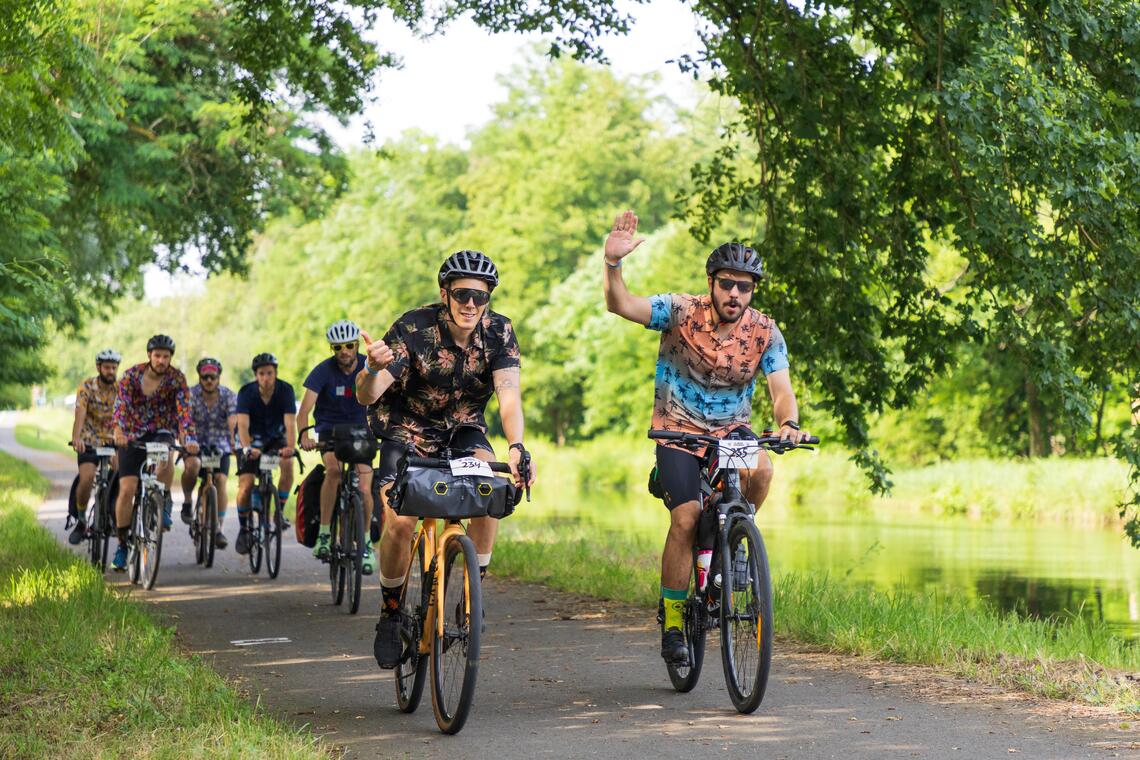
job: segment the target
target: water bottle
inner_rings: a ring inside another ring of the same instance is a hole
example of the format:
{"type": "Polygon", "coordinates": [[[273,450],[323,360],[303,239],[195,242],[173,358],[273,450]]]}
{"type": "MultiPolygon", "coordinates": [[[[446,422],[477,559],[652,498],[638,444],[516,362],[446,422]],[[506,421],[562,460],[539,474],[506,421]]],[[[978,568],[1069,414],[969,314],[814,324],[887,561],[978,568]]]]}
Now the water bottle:
{"type": "Polygon", "coordinates": [[[697,563],[697,583],[699,591],[703,592],[706,588],[709,568],[711,564],[712,550],[703,548],[698,551],[696,563],[697,563]]]}

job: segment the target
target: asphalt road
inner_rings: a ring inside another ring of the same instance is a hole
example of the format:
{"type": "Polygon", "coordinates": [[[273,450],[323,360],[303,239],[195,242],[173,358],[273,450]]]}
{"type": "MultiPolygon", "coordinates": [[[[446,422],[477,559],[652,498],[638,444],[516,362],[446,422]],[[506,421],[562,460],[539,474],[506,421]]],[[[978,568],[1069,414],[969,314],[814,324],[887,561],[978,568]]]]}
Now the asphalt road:
{"type": "MultiPolygon", "coordinates": [[[[1026,697],[940,675],[931,670],[839,657],[778,640],[766,701],[753,716],[737,715],[726,693],[714,635],[700,685],[690,694],[674,693],[657,653],[659,638],[651,611],[622,607],[493,577],[484,584],[487,619],[475,707],[464,731],[452,738],[436,731],[428,690],[417,714],[397,712],[391,673],[377,668],[370,652],[380,595],[377,578],[367,578],[361,612],[355,617],[332,605],[325,568],[303,547],[287,537],[279,579],[251,575],[246,560],[233,553],[234,520],[225,527],[231,543],[209,570],[196,566],[186,529],[179,521],[165,539],[157,587],[149,593],[130,586],[123,575],[109,573],[107,578],[174,626],[185,649],[203,658],[267,711],[293,724],[304,725],[350,757],[637,758],[1010,758],[1140,758],[1140,732],[1112,712],[1026,697]],[[264,639],[281,641],[249,645],[234,643],[264,639]]],[[[0,413],[0,448],[34,462],[54,483],[52,495],[39,509],[40,520],[65,544],[66,489],[74,475],[74,458],[25,449],[14,442],[12,413],[0,413]]]]}

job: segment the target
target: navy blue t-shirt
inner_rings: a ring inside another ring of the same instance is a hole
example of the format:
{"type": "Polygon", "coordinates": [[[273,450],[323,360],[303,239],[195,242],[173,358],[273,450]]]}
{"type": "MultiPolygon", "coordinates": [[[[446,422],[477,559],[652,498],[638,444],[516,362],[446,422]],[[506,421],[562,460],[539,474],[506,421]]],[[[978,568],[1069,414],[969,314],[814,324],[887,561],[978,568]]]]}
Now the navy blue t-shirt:
{"type": "Polygon", "coordinates": [[[349,373],[344,373],[332,356],[315,366],[304,381],[304,387],[317,394],[314,415],[315,429],[319,436],[329,433],[334,425],[343,424],[366,425],[365,408],[359,404],[355,395],[355,378],[365,366],[365,356],[358,353],[356,367],[349,373]]]}
{"type": "MultiPolygon", "coordinates": [[[[264,444],[274,440],[285,440],[284,414],[296,414],[296,401],[293,387],[287,382],[277,380],[274,392],[267,404],[262,401],[257,382],[253,381],[241,387],[237,396],[236,413],[250,415],[249,432],[252,439],[259,440],[264,444]]],[[[292,445],[290,441],[285,445],[292,445]]]]}

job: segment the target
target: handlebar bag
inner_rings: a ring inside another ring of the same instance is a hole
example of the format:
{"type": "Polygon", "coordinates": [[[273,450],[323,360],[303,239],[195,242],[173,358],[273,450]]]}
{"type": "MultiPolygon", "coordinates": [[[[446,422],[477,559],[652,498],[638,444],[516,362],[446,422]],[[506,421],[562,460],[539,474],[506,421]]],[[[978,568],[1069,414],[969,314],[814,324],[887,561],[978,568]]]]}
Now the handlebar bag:
{"type": "Polygon", "coordinates": [[[367,428],[355,425],[334,425],[332,432],[332,439],[336,458],[340,461],[355,464],[371,464],[377,451],[377,444],[376,440],[367,428]]]}
{"type": "Polygon", "coordinates": [[[456,476],[447,469],[408,467],[397,479],[393,491],[392,507],[398,514],[426,518],[461,519],[488,516],[499,520],[513,513],[521,492],[506,478],[471,475],[456,476]]]}

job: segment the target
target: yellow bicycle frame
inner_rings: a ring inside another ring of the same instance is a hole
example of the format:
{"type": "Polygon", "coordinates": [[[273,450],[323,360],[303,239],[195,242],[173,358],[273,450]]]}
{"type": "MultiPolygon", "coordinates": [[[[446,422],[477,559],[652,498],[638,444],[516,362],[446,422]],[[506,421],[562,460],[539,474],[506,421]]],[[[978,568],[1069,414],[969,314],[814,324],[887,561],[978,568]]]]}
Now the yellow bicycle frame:
{"type": "MultiPolygon", "coordinates": [[[[430,568],[433,557],[435,569],[431,582],[431,589],[426,617],[424,621],[419,648],[420,654],[429,654],[431,649],[432,635],[443,638],[445,614],[443,608],[444,602],[442,590],[444,578],[444,548],[451,537],[457,535],[465,535],[465,528],[461,522],[448,522],[437,538],[436,534],[438,518],[427,518],[420,522],[417,539],[413,544],[413,565],[414,554],[422,544],[425,560],[430,568]]],[[[466,564],[464,566],[464,608],[470,611],[470,580],[467,576],[466,564]]]]}

